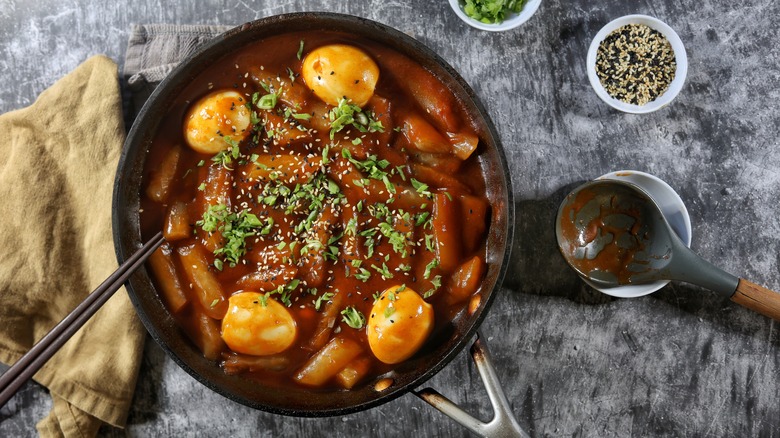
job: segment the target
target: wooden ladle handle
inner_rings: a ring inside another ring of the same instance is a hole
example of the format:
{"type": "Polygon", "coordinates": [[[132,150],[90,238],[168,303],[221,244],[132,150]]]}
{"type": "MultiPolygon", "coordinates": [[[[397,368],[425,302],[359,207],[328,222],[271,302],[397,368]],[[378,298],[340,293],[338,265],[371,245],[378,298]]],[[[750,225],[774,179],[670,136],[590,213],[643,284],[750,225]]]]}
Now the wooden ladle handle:
{"type": "Polygon", "coordinates": [[[731,298],[732,301],[747,308],[779,321],[780,321],[780,293],[771,290],[763,287],[744,279],[740,278],[735,292],[731,298]]]}

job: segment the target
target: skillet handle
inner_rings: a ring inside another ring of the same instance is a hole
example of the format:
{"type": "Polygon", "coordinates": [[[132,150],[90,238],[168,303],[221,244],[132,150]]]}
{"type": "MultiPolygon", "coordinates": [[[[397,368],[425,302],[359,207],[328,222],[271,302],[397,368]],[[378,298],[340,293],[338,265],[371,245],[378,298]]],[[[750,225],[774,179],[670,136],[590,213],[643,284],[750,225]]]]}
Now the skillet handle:
{"type": "Polygon", "coordinates": [[[529,436],[520,426],[516,420],[493,367],[487,347],[478,333],[477,338],[471,347],[470,352],[479,372],[489,397],[494,413],[493,419],[487,423],[482,422],[476,419],[447,398],[431,388],[426,388],[413,393],[432,406],[473,432],[481,436],[494,437],[521,437],[525,438],[529,436]]]}

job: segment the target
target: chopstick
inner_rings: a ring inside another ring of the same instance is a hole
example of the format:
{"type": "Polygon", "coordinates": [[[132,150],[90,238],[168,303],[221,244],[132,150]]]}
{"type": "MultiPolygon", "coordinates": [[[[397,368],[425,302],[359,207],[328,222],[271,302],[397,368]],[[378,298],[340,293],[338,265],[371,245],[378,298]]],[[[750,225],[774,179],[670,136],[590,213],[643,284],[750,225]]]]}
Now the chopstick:
{"type": "Polygon", "coordinates": [[[0,407],[4,406],[23,384],[28,380],[77,332],[127,280],[164,241],[162,232],[158,232],[91,293],[68,315],[54,327],[37,343],[0,377],[0,407]]]}

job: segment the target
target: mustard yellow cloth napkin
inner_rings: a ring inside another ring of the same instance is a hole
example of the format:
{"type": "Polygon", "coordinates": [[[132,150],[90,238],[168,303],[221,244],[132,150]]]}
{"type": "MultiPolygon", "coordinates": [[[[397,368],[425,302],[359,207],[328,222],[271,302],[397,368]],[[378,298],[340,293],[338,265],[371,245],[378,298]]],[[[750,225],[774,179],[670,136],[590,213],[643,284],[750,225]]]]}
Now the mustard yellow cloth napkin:
{"type": "MultiPolygon", "coordinates": [[[[0,361],[11,365],[117,268],[111,233],[111,202],[113,181],[125,134],[116,64],[107,57],[94,56],[41,94],[31,107],[0,115],[0,233],[0,354],[0,361]]],[[[35,376],[35,380],[50,389],[53,400],[53,411],[36,426],[42,436],[90,437],[95,435],[102,421],[120,427],[124,425],[134,390],[143,348],[144,330],[133,309],[125,290],[121,288],[104,306],[35,376]]]]}

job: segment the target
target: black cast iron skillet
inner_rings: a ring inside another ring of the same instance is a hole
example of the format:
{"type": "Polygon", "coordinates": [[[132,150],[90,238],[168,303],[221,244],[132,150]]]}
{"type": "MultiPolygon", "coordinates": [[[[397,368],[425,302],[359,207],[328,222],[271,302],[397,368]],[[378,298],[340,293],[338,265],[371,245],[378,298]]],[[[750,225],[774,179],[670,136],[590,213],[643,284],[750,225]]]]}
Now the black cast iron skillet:
{"type": "Polygon", "coordinates": [[[270,17],[242,25],[217,37],[195,55],[181,63],[158,87],[143,107],[126,140],[116,176],[113,201],[113,232],[117,256],[121,264],[143,244],[139,226],[139,200],[142,175],[149,147],[170,103],[205,67],[217,62],[226,53],[268,36],[292,31],[325,30],[345,32],[384,44],[411,58],[432,72],[463,102],[470,113],[476,116],[482,143],[477,153],[488,183],[487,195],[492,206],[487,247],[488,272],[482,286],[482,302],[473,315],[463,314],[453,322],[451,329],[439,334],[439,347],[420,353],[400,366],[391,376],[395,384],[382,392],[377,392],[371,384],[349,391],[327,392],[270,388],[251,383],[238,376],[228,376],[213,362],[206,359],[179,328],[159,297],[145,269],[141,269],[130,278],[128,290],[132,301],[145,326],[157,343],[185,370],[203,384],[228,398],[251,407],[278,414],[297,416],[321,416],[340,415],[366,409],[389,401],[412,390],[437,373],[473,339],[493,300],[507,268],[512,239],[513,207],[510,177],[504,153],[496,130],[485,110],[461,76],[441,58],[413,38],[379,23],[357,17],[326,13],[298,13],[270,17]]]}

